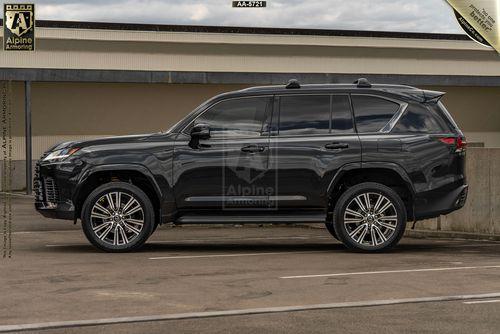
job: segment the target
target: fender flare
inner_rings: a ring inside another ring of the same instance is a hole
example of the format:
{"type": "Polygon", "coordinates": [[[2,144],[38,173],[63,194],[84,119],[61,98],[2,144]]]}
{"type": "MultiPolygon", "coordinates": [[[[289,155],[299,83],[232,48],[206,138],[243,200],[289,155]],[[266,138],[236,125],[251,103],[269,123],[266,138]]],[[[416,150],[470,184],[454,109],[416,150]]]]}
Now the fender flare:
{"type": "MultiPolygon", "coordinates": [[[[104,171],[133,171],[138,172],[145,176],[150,183],[151,183],[160,203],[161,203],[163,193],[156,180],[150,170],[146,167],[142,165],[138,164],[106,164],[104,165],[96,165],[91,167],[87,169],[79,176],[75,190],[72,196],[73,203],[76,203],[76,199],[79,197],[81,189],[85,183],[90,177],[96,173],[104,171]]],[[[75,209],[77,209],[76,206],[75,204],[75,209]]]]}
{"type": "Polygon", "coordinates": [[[382,162],[378,162],[374,161],[375,162],[350,163],[343,165],[336,173],[332,179],[327,189],[328,195],[335,188],[342,177],[346,172],[357,169],[361,169],[360,170],[373,168],[382,169],[386,169],[391,170],[395,172],[399,175],[410,191],[410,194],[413,198],[415,195],[415,190],[410,178],[404,169],[399,165],[395,163],[382,162]]]}

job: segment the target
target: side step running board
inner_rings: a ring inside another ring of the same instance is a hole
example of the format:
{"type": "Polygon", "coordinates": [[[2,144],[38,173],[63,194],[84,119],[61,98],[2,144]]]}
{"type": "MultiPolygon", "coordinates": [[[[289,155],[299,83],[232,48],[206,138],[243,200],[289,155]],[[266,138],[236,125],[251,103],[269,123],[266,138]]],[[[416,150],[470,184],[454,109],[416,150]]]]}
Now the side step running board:
{"type": "Polygon", "coordinates": [[[185,215],[178,218],[175,223],[180,224],[200,224],[211,223],[215,224],[236,223],[240,224],[247,223],[324,223],[326,219],[325,214],[305,215],[277,215],[275,216],[271,215],[263,216],[255,215],[257,216],[235,215],[196,215],[185,215]]]}

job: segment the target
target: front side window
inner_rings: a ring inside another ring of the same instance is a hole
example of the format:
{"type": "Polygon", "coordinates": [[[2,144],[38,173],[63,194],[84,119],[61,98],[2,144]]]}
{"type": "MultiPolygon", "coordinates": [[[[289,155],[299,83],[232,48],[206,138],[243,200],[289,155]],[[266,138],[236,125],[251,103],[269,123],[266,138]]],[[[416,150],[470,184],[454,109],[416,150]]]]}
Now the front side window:
{"type": "Polygon", "coordinates": [[[206,124],[210,126],[211,138],[234,137],[257,137],[261,135],[267,116],[272,101],[270,97],[252,97],[250,98],[238,98],[222,101],[213,106],[195,120],[195,124],[206,124]]]}
{"type": "Polygon", "coordinates": [[[366,95],[351,95],[354,110],[356,126],[359,133],[378,132],[389,122],[399,109],[400,105],[396,103],[378,97],[366,95]]]}
{"type": "Polygon", "coordinates": [[[296,95],[294,96],[284,96],[280,97],[279,135],[285,135],[321,134],[328,134],[330,131],[330,95],[296,95]]]}

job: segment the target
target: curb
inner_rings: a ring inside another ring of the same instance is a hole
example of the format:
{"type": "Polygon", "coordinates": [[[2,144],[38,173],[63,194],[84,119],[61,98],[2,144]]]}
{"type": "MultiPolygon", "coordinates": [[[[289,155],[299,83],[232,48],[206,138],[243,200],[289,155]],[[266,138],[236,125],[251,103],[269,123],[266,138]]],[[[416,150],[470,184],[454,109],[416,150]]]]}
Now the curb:
{"type": "Polygon", "coordinates": [[[413,230],[409,229],[405,231],[404,237],[407,237],[424,239],[427,238],[435,238],[452,239],[475,240],[500,241],[500,235],[490,234],[486,234],[466,232],[444,231],[420,230],[413,230]]]}
{"type": "MultiPolygon", "coordinates": [[[[472,240],[495,241],[500,241],[500,235],[496,234],[487,234],[468,232],[444,231],[423,230],[415,229],[406,229],[404,236],[407,237],[419,239],[431,238],[452,239],[472,240]]],[[[325,226],[322,224],[296,224],[297,227],[317,229],[325,229],[325,226]]]]}
{"type": "Polygon", "coordinates": [[[0,191],[0,195],[4,196],[6,195],[14,197],[32,198],[36,197],[34,195],[30,195],[21,193],[13,192],[8,192],[0,191]]]}

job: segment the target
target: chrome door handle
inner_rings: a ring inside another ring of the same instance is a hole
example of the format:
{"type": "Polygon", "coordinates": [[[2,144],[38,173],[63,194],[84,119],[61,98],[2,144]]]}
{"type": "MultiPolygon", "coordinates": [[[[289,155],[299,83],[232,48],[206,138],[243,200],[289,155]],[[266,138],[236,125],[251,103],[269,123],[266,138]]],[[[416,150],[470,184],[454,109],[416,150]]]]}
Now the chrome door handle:
{"type": "Polygon", "coordinates": [[[266,149],[265,148],[264,146],[253,145],[249,145],[241,148],[241,151],[249,153],[255,153],[262,152],[266,149]]]}
{"type": "Polygon", "coordinates": [[[327,149],[345,149],[349,147],[348,143],[329,143],[324,146],[327,149]]]}

